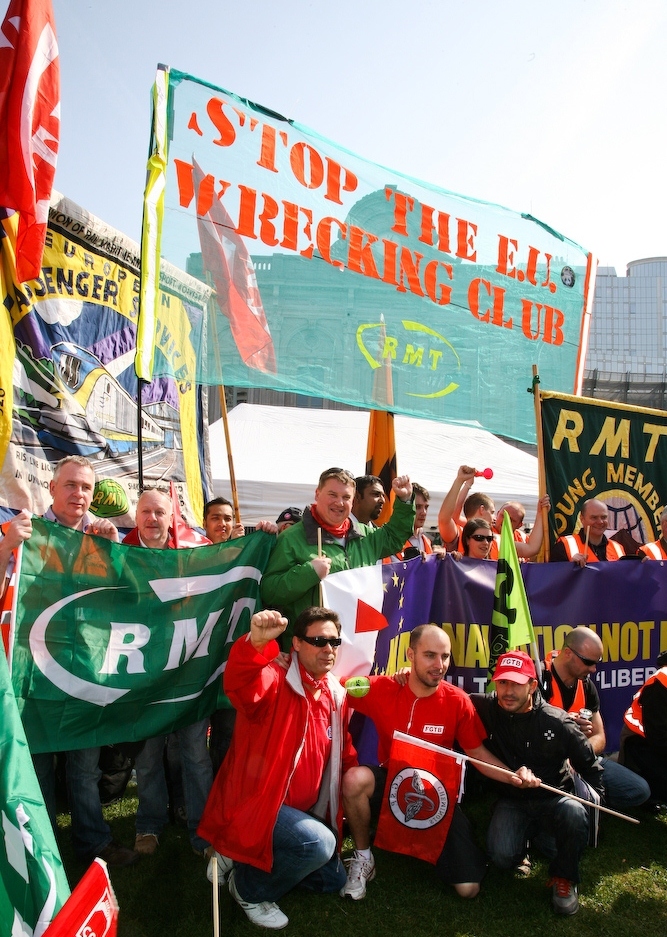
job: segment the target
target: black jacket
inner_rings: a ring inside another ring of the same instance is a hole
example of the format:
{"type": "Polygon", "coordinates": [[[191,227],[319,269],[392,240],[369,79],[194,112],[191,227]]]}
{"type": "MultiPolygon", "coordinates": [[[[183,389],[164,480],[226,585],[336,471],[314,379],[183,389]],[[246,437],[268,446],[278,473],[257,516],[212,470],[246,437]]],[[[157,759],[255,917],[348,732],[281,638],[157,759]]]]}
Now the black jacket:
{"type": "MultiPolygon", "coordinates": [[[[602,770],[590,743],[567,713],[544,702],[537,693],[534,698],[533,708],[527,713],[511,714],[500,708],[495,694],[472,694],[472,699],[487,732],[486,747],[514,771],[524,765],[545,783],[571,793],[573,789],[568,763],[597,791],[602,793],[602,770]]],[[[554,795],[541,789],[521,790],[510,785],[502,785],[504,797],[519,796],[549,797],[554,795]]]]}

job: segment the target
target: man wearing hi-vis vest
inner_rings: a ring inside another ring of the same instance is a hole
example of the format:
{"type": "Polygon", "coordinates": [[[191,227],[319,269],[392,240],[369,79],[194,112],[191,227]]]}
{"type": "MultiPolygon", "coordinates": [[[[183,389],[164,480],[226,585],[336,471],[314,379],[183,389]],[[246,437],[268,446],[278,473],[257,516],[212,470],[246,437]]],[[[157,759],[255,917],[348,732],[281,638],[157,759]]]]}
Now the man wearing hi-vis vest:
{"type": "Polygon", "coordinates": [[[661,537],[655,541],[644,545],[639,548],[638,552],[648,558],[654,560],[663,560],[667,559],[667,508],[664,508],[660,516],[661,537]]]}
{"type": "Polygon", "coordinates": [[[581,528],[578,533],[560,537],[551,551],[550,562],[564,562],[571,561],[583,568],[588,563],[619,560],[626,552],[617,541],[607,539],[605,532],[608,527],[608,510],[605,503],[596,499],[590,499],[583,503],[580,514],[581,528]]]}
{"type": "Polygon", "coordinates": [[[642,777],[611,759],[603,756],[606,746],[606,733],[600,710],[600,698],[592,676],[602,658],[603,646],[599,636],[588,627],[580,626],[567,633],[561,652],[554,651],[547,654],[543,667],[542,694],[546,702],[569,713],[591,744],[603,770],[602,781],[605,792],[605,801],[609,806],[621,810],[644,803],[650,796],[649,786],[642,777]]]}
{"type": "Polygon", "coordinates": [[[650,786],[652,801],[664,804],[667,800],[667,655],[664,651],[658,658],[657,663],[659,668],[644,684],[635,695],[624,717],[624,727],[621,734],[621,752],[618,758],[626,765],[642,775],[650,786]]]}

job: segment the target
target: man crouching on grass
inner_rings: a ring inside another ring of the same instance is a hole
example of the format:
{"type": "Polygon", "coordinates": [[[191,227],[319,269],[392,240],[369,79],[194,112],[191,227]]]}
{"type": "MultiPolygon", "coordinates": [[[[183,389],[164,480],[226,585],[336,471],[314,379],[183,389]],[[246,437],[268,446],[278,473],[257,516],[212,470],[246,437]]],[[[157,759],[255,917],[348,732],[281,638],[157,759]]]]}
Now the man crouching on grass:
{"type": "MultiPolygon", "coordinates": [[[[343,795],[345,812],[355,844],[355,854],[349,862],[347,879],[341,895],[358,901],[366,895],[366,884],[375,877],[375,861],[370,848],[371,817],[379,813],[386,782],[393,734],[396,730],[429,742],[436,738],[438,745],[451,749],[456,741],[467,754],[485,763],[478,766],[483,773],[518,787],[536,787],[540,781],[527,769],[517,764],[515,773],[510,774],[503,760],[484,746],[486,733],[469,697],[463,690],[445,680],[451,657],[451,642],[446,632],[434,624],[422,624],[412,630],[407,655],[411,668],[409,675],[377,676],[369,678],[370,690],[364,697],[349,699],[353,707],[373,720],[379,736],[378,753],[380,766],[356,766],[344,776],[343,795]]],[[[457,804],[445,844],[436,866],[437,875],[463,898],[474,898],[478,893],[486,868],[486,858],[475,842],[469,822],[457,804]]]]}
{"type": "Polygon", "coordinates": [[[287,671],[276,658],[280,652],[277,640],[288,624],[278,611],[263,611],[252,616],[250,632],[232,645],[224,676],[224,689],[238,713],[231,747],[214,783],[198,832],[215,846],[222,875],[229,873],[229,892],[253,923],[272,929],[284,928],[289,920],[275,903],[298,883],[317,892],[339,892],[347,876],[340,859],[338,839],[333,830],[342,818],[340,791],[343,772],[358,762],[347,728],[349,716],[345,691],[330,671],[335,663],[341,628],[336,612],[315,606],[304,610],[295,621],[290,665],[287,671]]]}

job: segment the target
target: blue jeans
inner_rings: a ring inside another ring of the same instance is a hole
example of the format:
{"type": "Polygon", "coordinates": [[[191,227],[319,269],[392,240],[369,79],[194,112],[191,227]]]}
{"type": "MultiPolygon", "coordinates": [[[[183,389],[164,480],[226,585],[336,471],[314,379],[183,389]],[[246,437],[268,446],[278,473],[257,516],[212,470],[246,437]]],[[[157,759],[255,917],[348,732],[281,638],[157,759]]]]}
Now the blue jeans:
{"type": "Polygon", "coordinates": [[[589,825],[587,808],[577,802],[565,797],[555,797],[548,798],[529,797],[512,799],[508,798],[499,800],[494,810],[487,833],[487,848],[492,862],[500,868],[509,869],[516,867],[526,855],[527,841],[551,860],[548,873],[553,877],[563,878],[575,883],[579,882],[579,861],[588,841],[589,825]]]}
{"type": "Polygon", "coordinates": [[[603,769],[602,782],[605,789],[605,800],[607,805],[615,809],[621,809],[638,806],[648,800],[651,792],[650,787],[644,778],[622,765],[608,758],[601,758],[603,769]]]}
{"type": "Polygon", "coordinates": [[[55,755],[52,753],[41,753],[32,755],[33,766],[39,783],[51,824],[55,833],[57,830],[56,807],[55,780],[55,767],[54,763],[55,755]]]}
{"type": "Polygon", "coordinates": [[[112,841],[111,831],[103,816],[98,786],[101,773],[99,767],[100,747],[96,747],[67,752],[67,780],[68,796],[72,821],[72,840],[75,853],[79,859],[87,860],[98,854],[112,841]]]}
{"type": "Polygon", "coordinates": [[[337,851],[336,837],[326,825],[300,810],[283,805],[279,811],[273,833],[273,864],[270,874],[245,863],[235,863],[235,883],[240,896],[246,901],[254,903],[278,900],[299,883],[310,890],[322,893],[337,893],[346,883],[346,873],[337,851]]]}
{"type": "MultiPolygon", "coordinates": [[[[187,823],[191,844],[196,851],[202,852],[209,844],[197,835],[197,830],[208,796],[213,778],[211,762],[206,745],[208,718],[175,731],[179,745],[181,758],[185,804],[187,813],[187,823]]],[[[166,737],[164,735],[147,740],[135,763],[139,801],[136,819],[136,834],[152,834],[159,835],[168,821],[168,794],[163,759],[166,737]]]]}

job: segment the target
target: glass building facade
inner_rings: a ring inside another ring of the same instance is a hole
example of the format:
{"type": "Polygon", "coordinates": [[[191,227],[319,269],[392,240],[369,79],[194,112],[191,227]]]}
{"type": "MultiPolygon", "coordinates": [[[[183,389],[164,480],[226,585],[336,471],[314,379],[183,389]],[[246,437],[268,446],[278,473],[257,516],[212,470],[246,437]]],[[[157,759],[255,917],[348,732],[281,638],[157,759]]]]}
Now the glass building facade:
{"type": "Polygon", "coordinates": [[[627,267],[627,276],[618,277],[614,267],[599,267],[597,273],[583,395],[663,409],[667,406],[667,257],[655,257],[631,261],[627,267]]]}

